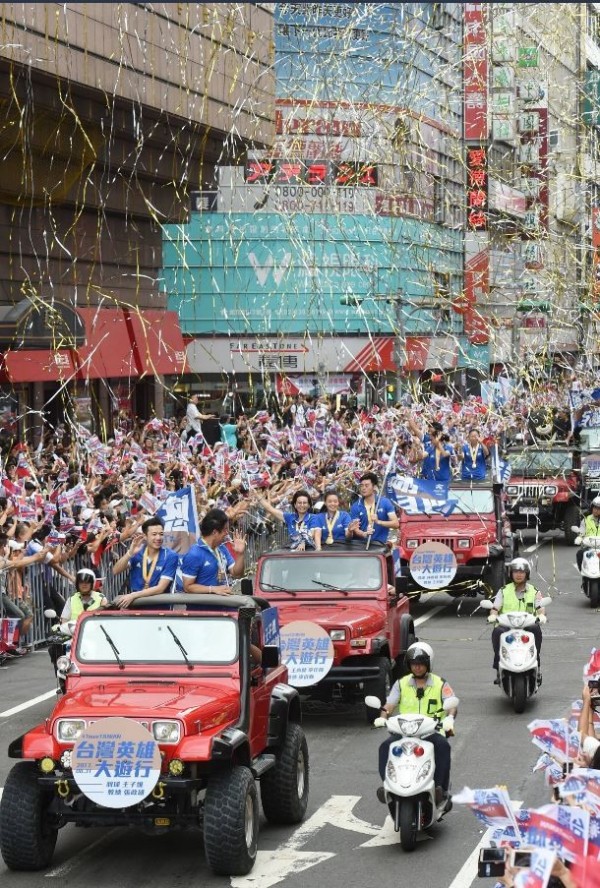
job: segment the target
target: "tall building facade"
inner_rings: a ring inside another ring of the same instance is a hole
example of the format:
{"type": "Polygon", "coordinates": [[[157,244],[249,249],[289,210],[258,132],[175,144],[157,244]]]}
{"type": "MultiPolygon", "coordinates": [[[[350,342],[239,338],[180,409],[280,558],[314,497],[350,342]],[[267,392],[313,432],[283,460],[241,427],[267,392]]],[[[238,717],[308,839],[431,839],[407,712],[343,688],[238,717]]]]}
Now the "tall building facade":
{"type": "Polygon", "coordinates": [[[289,391],[358,390],[378,397],[402,373],[401,385],[438,372],[453,380],[467,367],[477,367],[488,350],[465,335],[463,314],[454,308],[463,287],[464,170],[462,151],[462,20],[459,4],[283,4],[276,10],[276,137],[272,150],[251,153],[245,166],[220,167],[214,193],[200,195],[188,226],[166,226],[164,276],[170,307],[178,311],[184,331],[196,339],[187,349],[191,369],[203,373],[202,388],[272,386],[289,391]]]}
{"type": "Polygon", "coordinates": [[[186,218],[190,193],[213,183],[216,164],[236,163],[249,146],[268,146],[274,137],[273,27],[270,4],[205,4],[35,3],[0,5],[0,86],[2,163],[0,167],[0,383],[5,417],[22,416],[22,427],[34,425],[42,414],[55,421],[66,414],[95,422],[98,431],[108,430],[115,409],[146,416],[168,407],[171,388],[185,370],[185,347],[177,314],[168,311],[158,282],[162,265],[162,224],[186,218]]]}

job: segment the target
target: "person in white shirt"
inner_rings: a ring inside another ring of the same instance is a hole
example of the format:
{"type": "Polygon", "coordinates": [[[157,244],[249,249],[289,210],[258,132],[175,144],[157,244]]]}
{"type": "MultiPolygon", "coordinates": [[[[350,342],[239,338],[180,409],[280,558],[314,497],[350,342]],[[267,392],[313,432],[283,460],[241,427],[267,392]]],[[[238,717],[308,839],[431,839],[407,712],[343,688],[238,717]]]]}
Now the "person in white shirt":
{"type": "Polygon", "coordinates": [[[182,435],[184,442],[190,435],[194,435],[202,431],[201,422],[205,420],[215,418],[213,414],[202,414],[198,408],[199,394],[192,394],[190,398],[186,412],[186,426],[182,435]]]}

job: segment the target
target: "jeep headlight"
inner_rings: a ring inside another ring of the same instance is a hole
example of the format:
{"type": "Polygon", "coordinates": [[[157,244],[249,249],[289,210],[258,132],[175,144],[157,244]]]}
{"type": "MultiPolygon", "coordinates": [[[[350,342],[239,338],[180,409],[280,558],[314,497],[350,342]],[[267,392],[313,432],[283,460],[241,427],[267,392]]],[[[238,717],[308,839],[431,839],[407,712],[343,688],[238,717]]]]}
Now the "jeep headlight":
{"type": "Polygon", "coordinates": [[[514,485],[508,485],[506,488],[506,493],[509,495],[517,495],[518,491],[518,487],[514,485]]]}
{"type": "Polygon", "coordinates": [[[419,545],[419,541],[416,539],[408,539],[406,543],[406,548],[409,549],[417,549],[419,545]]]}
{"type": "Polygon", "coordinates": [[[77,740],[85,728],[86,724],[85,720],[67,719],[58,721],[56,731],[58,740],[64,742],[73,742],[77,740]]]}
{"type": "Polygon", "coordinates": [[[470,539],[463,538],[465,539],[459,539],[457,542],[457,548],[460,549],[469,549],[470,547],[470,539]]]}
{"type": "Polygon", "coordinates": [[[554,485],[544,486],[544,494],[548,496],[554,496],[558,493],[558,488],[554,485]]]}
{"type": "Polygon", "coordinates": [[[346,637],[345,629],[333,629],[329,631],[329,635],[332,641],[344,641],[346,637]]]}
{"type": "Polygon", "coordinates": [[[176,721],[157,721],[152,723],[152,732],[156,741],[163,743],[175,743],[179,741],[180,737],[180,724],[176,721]]]}

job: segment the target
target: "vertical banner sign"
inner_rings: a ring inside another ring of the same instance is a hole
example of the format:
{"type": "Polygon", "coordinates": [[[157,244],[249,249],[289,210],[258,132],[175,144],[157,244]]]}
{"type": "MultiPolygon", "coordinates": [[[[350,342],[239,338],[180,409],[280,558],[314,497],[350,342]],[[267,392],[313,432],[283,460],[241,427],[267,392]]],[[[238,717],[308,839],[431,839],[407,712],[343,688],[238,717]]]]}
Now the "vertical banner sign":
{"type": "Polygon", "coordinates": [[[467,180],[465,199],[467,210],[467,229],[465,236],[464,298],[462,304],[464,331],[472,345],[485,345],[489,340],[487,320],[477,311],[477,305],[488,299],[490,254],[488,227],[488,169],[487,164],[489,129],[488,109],[489,97],[489,53],[486,26],[485,3],[464,3],[463,8],[464,57],[463,70],[463,104],[464,138],[466,149],[467,180]]]}
{"type": "Polygon", "coordinates": [[[593,256],[592,279],[591,293],[592,297],[592,302],[595,303],[600,299],[600,207],[592,207],[592,240],[593,256]]]}

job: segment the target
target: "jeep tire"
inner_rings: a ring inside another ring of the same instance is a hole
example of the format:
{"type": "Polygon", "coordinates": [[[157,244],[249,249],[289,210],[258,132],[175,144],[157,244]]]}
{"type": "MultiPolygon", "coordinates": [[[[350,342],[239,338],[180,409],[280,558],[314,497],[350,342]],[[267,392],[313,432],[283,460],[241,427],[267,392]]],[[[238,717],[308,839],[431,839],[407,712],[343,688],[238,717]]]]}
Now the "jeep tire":
{"type": "MultiPolygon", "coordinates": [[[[383,706],[392,687],[392,680],[391,665],[388,657],[378,657],[373,659],[369,665],[377,666],[379,670],[378,677],[365,683],[365,695],[374,695],[378,697],[383,706]]],[[[380,711],[366,706],[365,708],[367,723],[372,724],[376,718],[380,715],[380,711]]]]}
{"type": "Polygon", "coordinates": [[[487,575],[487,583],[495,596],[499,589],[505,585],[506,579],[506,570],[504,556],[489,563],[487,575]]]}
{"type": "Polygon", "coordinates": [[[308,802],[309,784],[309,764],[307,743],[302,727],[297,723],[289,722],[284,743],[278,752],[276,765],[265,773],[260,780],[260,788],[262,805],[265,816],[268,821],[275,824],[297,824],[304,818],[308,802]]]}
{"type": "Polygon", "coordinates": [[[206,792],[204,807],[204,845],[207,862],[215,874],[229,876],[246,875],[252,868],[256,860],[258,839],[259,817],[258,796],[254,777],[247,767],[239,766],[210,778],[206,792]]]}
{"type": "Polygon", "coordinates": [[[9,773],[4,789],[0,805],[0,850],[4,861],[9,870],[32,871],[40,870],[48,866],[52,859],[57,839],[58,828],[49,823],[48,806],[52,797],[39,786],[39,772],[35,762],[23,761],[16,764],[9,773]]]}

